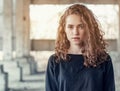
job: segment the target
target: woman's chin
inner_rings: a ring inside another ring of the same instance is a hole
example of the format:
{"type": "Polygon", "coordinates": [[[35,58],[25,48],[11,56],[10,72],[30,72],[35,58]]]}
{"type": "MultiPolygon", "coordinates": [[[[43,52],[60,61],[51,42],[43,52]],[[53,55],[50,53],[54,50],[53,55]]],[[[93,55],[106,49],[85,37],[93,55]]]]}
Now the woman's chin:
{"type": "Polygon", "coordinates": [[[81,42],[75,42],[71,44],[77,45],[81,44],[79,43],[81,42]]]}

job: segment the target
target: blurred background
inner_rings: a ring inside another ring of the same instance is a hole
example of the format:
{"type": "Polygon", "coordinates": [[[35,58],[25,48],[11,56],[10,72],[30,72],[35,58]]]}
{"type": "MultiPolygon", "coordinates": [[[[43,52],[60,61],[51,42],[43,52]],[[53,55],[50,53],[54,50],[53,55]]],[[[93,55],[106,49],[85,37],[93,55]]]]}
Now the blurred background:
{"type": "Polygon", "coordinates": [[[45,91],[45,73],[48,60],[49,56],[54,53],[54,47],[56,36],[59,18],[65,9],[72,4],[77,3],[82,3],[92,10],[96,17],[100,22],[102,27],[102,29],[105,33],[104,38],[108,43],[109,45],[107,49],[111,56],[112,57],[115,76],[115,79],[116,91],[120,91],[120,37],[120,0],[0,0],[0,91],[45,91]]]}

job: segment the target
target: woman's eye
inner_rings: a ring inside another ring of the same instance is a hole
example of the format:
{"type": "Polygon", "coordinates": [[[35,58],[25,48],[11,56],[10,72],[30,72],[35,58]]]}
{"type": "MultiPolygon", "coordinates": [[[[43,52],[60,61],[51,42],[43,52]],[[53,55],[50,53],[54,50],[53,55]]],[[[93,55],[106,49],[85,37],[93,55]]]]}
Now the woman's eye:
{"type": "Polygon", "coordinates": [[[81,23],[78,27],[82,29],[84,28],[84,25],[82,24],[81,23]]]}
{"type": "Polygon", "coordinates": [[[73,26],[68,26],[68,28],[73,29],[73,26]]]}

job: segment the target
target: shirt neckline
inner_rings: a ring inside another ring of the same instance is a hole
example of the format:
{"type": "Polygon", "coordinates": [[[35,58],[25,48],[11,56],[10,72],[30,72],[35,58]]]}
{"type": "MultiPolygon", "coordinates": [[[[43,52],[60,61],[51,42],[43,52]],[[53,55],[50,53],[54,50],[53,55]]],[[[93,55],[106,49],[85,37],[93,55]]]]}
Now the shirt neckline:
{"type": "Polygon", "coordinates": [[[72,54],[68,53],[68,55],[75,56],[83,56],[83,54],[72,54]]]}

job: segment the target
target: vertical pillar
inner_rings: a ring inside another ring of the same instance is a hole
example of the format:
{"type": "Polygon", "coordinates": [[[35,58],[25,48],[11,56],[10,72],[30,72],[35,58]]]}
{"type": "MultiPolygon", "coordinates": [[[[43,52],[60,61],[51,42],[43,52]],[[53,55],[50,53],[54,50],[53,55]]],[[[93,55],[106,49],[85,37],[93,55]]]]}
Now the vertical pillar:
{"type": "Polygon", "coordinates": [[[0,65],[0,82],[1,80],[0,85],[0,91],[8,91],[8,73],[6,72],[4,72],[3,68],[4,69],[3,65],[0,65]]]}
{"type": "Polygon", "coordinates": [[[16,38],[16,57],[19,57],[17,58],[22,57],[23,57],[24,53],[23,54],[24,40],[24,30],[23,25],[24,27],[23,19],[24,21],[23,13],[24,7],[23,9],[23,4],[24,0],[16,0],[15,9],[15,24],[16,38]]]}
{"type": "Polygon", "coordinates": [[[119,7],[119,14],[118,12],[119,16],[118,14],[119,20],[119,26],[118,37],[117,44],[118,48],[117,46],[118,52],[120,52],[120,1],[118,1],[119,7]]]}
{"type": "Polygon", "coordinates": [[[36,64],[34,60],[34,56],[33,58],[30,54],[30,12],[29,14],[30,10],[29,8],[31,0],[24,0],[24,15],[23,13],[24,19],[24,48],[23,46],[24,50],[24,55],[26,58],[30,67],[30,74],[32,74],[36,73],[36,64]]]}
{"type": "Polygon", "coordinates": [[[20,67],[22,67],[23,71],[23,75],[28,74],[32,74],[36,72],[36,68],[35,70],[36,65],[34,65],[35,63],[33,59],[34,58],[29,55],[30,51],[30,36],[29,38],[30,33],[29,32],[30,30],[29,9],[30,0],[16,0],[16,4],[15,11],[16,11],[15,18],[15,22],[16,26],[15,24],[16,34],[16,59],[18,62],[20,67]]]}
{"type": "Polygon", "coordinates": [[[3,39],[3,59],[6,60],[11,60],[12,58],[12,36],[13,22],[12,23],[13,19],[13,15],[12,17],[13,9],[12,4],[12,0],[3,0],[3,20],[4,24],[3,22],[4,26],[3,39]]]}
{"type": "MultiPolygon", "coordinates": [[[[20,70],[17,65],[17,62],[13,61],[9,61],[12,60],[13,59],[12,56],[12,44],[13,28],[13,23],[14,25],[13,20],[13,0],[3,0],[3,22],[4,26],[3,37],[3,53],[4,53],[3,57],[5,61],[2,62],[1,60],[0,65],[1,63],[4,67],[5,73],[6,71],[9,75],[8,78],[9,82],[6,84],[3,85],[7,85],[11,88],[13,82],[21,80],[20,79],[20,70]],[[6,61],[7,59],[8,61],[6,61]]],[[[5,78],[4,76],[4,80],[7,80],[6,76],[5,78]]],[[[7,91],[9,90],[5,90],[3,91],[7,91]]],[[[4,90],[0,90],[1,91],[2,91],[4,90]]]]}
{"type": "Polygon", "coordinates": [[[25,0],[24,3],[24,8],[23,6],[24,10],[24,15],[23,13],[24,21],[24,54],[25,56],[29,56],[30,54],[29,55],[30,51],[30,16],[29,12],[31,12],[29,10],[30,0],[25,0]]]}

